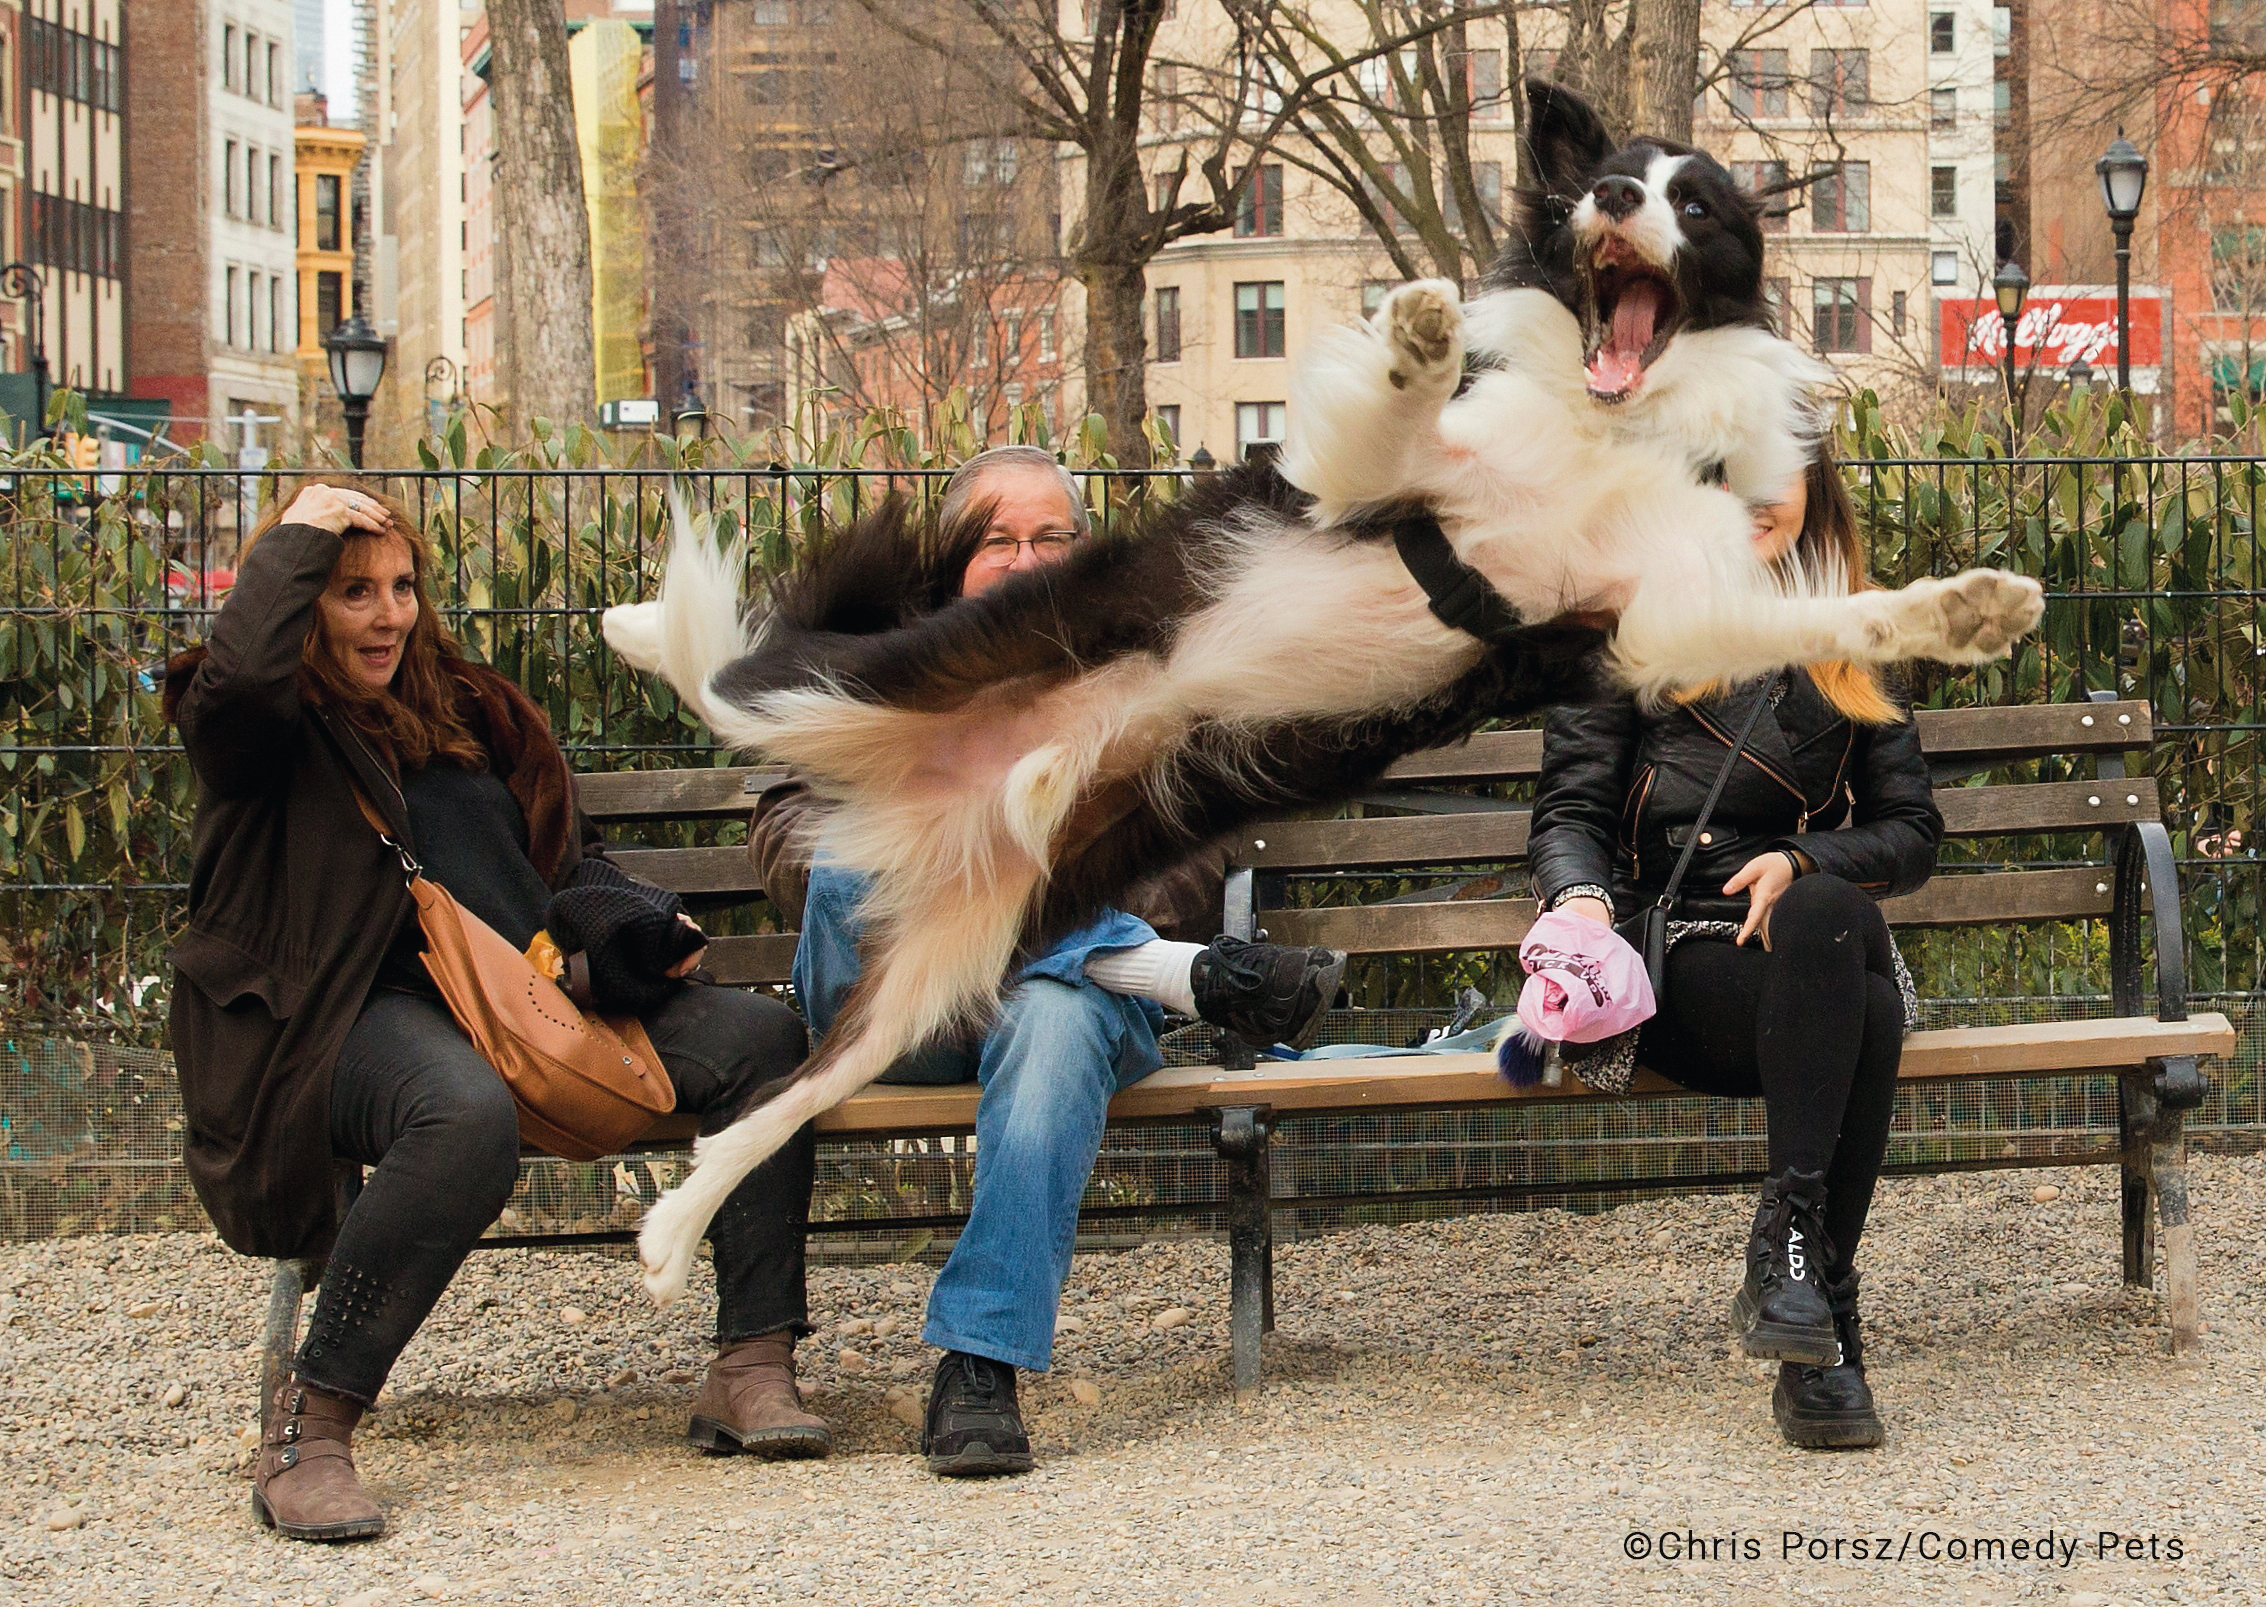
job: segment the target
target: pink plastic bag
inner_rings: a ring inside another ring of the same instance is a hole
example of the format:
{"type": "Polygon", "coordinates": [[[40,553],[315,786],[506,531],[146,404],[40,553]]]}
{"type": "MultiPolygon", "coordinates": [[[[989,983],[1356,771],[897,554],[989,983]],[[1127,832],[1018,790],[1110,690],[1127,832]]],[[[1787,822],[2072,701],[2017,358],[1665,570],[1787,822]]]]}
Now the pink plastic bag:
{"type": "Polygon", "coordinates": [[[1640,1026],[1656,1012],[1656,1003],[1641,955],[1612,928],[1561,910],[1540,916],[1520,946],[1520,962],[1528,974],[1514,1018],[1507,1018],[1497,1041],[1498,1064],[1515,1084],[1529,1085],[1541,1078],[1541,1051],[1547,1043],[1596,1043],[1640,1026]]]}

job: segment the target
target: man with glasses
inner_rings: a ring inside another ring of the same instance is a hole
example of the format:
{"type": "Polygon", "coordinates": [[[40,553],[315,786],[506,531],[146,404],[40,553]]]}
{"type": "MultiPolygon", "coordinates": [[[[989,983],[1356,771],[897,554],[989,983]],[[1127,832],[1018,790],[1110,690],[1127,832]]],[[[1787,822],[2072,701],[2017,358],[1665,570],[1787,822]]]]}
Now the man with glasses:
{"type": "MultiPolygon", "coordinates": [[[[1229,1029],[1256,1045],[1310,1043],[1337,990],[1346,960],[1341,951],[1248,944],[1223,935],[1206,944],[1161,939],[1157,931],[1217,932],[1224,854],[1216,850],[1130,894],[1126,902],[1154,919],[1112,909],[1025,967],[1009,988],[992,1029],[977,1042],[936,1044],[909,1057],[881,1080],[902,1083],[980,1082],[974,1194],[968,1223],[933,1287],[923,1338],[945,1351],[933,1380],[922,1444],[931,1471],[950,1476],[1021,1472],[1033,1465],[1016,1395],[1016,1369],[1049,1367],[1057,1303],[1070,1269],[1079,1203],[1098,1154],[1111,1096],[1161,1066],[1157,1037],[1168,1009],[1229,1029]]],[[[1047,451],[1013,445],[980,454],[954,474],[942,502],[922,600],[930,608],[985,591],[1011,575],[1061,561],[1092,528],[1075,480],[1047,451]]],[[[801,926],[793,979],[814,1037],[823,1037],[860,972],[857,910],[866,878],[827,860],[814,802],[791,781],[765,795],[750,826],[750,856],[782,915],[801,926]],[[816,864],[800,863],[817,839],[816,864]]]]}

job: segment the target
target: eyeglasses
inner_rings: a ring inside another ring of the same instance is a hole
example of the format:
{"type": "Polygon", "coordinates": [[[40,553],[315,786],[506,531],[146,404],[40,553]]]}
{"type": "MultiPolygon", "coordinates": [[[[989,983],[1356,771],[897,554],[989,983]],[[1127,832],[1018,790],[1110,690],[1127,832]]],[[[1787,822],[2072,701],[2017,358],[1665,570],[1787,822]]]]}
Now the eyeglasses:
{"type": "Polygon", "coordinates": [[[1076,537],[1076,531],[1041,531],[1035,536],[1019,538],[1002,534],[986,536],[977,545],[973,561],[994,566],[1002,566],[1014,562],[1024,546],[1030,548],[1034,557],[1043,562],[1052,562],[1066,555],[1076,537]]]}

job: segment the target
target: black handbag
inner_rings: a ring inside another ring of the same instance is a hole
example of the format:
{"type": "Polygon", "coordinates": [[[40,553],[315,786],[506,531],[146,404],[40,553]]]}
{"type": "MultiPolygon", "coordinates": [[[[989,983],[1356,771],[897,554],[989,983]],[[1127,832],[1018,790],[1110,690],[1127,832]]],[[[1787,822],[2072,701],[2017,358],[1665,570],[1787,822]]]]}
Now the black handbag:
{"type": "Polygon", "coordinates": [[[1615,931],[1642,956],[1658,1014],[1666,1012],[1665,969],[1667,954],[1667,928],[1683,882],[1712,815],[1779,679],[1775,675],[1768,677],[1745,718],[1734,743],[1697,816],[1688,830],[1681,855],[1660,895],[1629,918],[1616,924],[1615,931]]]}

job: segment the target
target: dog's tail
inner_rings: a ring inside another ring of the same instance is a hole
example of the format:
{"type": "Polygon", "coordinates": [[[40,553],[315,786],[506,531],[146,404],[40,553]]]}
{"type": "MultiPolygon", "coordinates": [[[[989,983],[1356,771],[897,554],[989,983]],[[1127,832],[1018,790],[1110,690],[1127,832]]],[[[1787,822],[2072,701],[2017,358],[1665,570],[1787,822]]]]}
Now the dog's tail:
{"type": "Polygon", "coordinates": [[[711,695],[709,683],[717,671],[754,650],[762,633],[747,612],[740,593],[746,555],[743,539],[722,547],[698,533],[681,486],[673,483],[669,492],[672,538],[658,600],[608,609],[600,620],[604,637],[619,655],[638,669],[659,674],[709,727],[723,734],[729,707],[711,695]]]}

